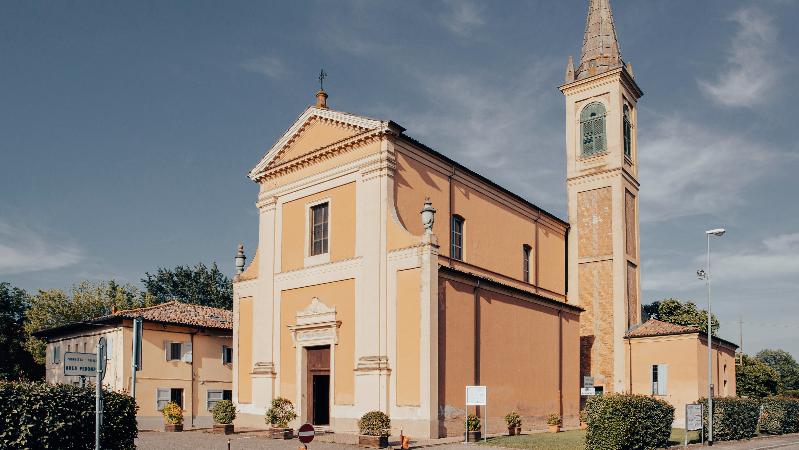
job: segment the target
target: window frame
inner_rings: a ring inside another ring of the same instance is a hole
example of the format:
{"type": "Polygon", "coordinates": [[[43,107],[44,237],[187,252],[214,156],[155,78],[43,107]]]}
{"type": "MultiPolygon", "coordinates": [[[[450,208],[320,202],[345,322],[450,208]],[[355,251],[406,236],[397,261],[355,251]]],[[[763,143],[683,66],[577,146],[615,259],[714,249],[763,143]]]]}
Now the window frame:
{"type": "Polygon", "coordinates": [[[325,197],[305,204],[305,227],[304,250],[304,266],[309,266],[327,263],[331,261],[331,249],[333,241],[333,228],[332,224],[333,214],[333,200],[329,197],[325,197]],[[327,203],[327,245],[325,253],[313,254],[313,212],[315,208],[327,203]]]}
{"type": "Polygon", "coordinates": [[[183,388],[170,388],[170,401],[177,403],[181,408],[182,410],[184,407],[184,398],[185,392],[183,388]],[[175,401],[175,392],[179,392],[179,401],[175,401]]]}
{"type": "Polygon", "coordinates": [[[55,364],[60,364],[61,362],[61,350],[60,345],[54,345],[52,348],[52,363],[55,364]]]}
{"type": "Polygon", "coordinates": [[[233,363],[233,351],[232,347],[223,344],[222,349],[222,364],[225,365],[229,365],[233,363]]]}
{"type": "Polygon", "coordinates": [[[607,140],[607,108],[603,102],[596,100],[590,102],[583,107],[580,112],[579,119],[580,125],[579,129],[580,133],[580,158],[589,158],[604,154],[608,151],[607,140]],[[586,152],[586,128],[589,124],[592,128],[591,135],[591,142],[592,149],[586,152]],[[601,148],[597,151],[596,139],[601,137],[601,148]],[[601,133],[596,133],[595,129],[597,124],[601,124],[601,133]],[[601,108],[601,113],[590,110],[601,108]]]}
{"type": "Polygon", "coordinates": [[[465,219],[461,216],[457,214],[452,214],[451,218],[450,249],[450,258],[460,261],[464,261],[464,251],[465,219]],[[460,225],[457,231],[456,229],[456,224],[460,225]]]}
{"type": "Polygon", "coordinates": [[[651,395],[664,396],[668,395],[668,364],[651,364],[651,395]]]}
{"type": "Polygon", "coordinates": [[[166,357],[167,361],[180,361],[182,358],[182,348],[183,344],[180,342],[168,341],[168,347],[166,351],[167,353],[166,357]],[[175,349],[177,349],[177,357],[175,357],[175,349]]]}
{"type": "Polygon", "coordinates": [[[625,103],[623,106],[623,113],[622,117],[623,123],[623,151],[624,155],[627,159],[632,160],[632,120],[631,115],[632,109],[625,103]]]}
{"type": "Polygon", "coordinates": [[[532,251],[532,246],[527,244],[523,244],[523,281],[530,284],[530,259],[532,251]]]}

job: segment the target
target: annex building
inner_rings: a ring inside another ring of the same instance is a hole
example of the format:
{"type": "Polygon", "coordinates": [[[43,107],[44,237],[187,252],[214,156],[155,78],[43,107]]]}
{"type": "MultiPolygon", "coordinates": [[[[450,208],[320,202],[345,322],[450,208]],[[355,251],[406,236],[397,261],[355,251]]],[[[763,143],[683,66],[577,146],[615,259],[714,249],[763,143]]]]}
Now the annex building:
{"type": "MultiPolygon", "coordinates": [[[[581,56],[577,66],[569,58],[564,85],[559,87],[565,98],[568,221],[559,218],[409,136],[399,123],[334,110],[327,105],[328,94],[320,89],[315,105],[307,108],[248,174],[258,186],[258,246],[249,266],[240,265],[234,282],[233,397],[239,409],[238,424],[262,427],[269,402],[279,396],[292,400],[299,414],[296,424],[309,422],[336,432],[355,433],[357,419],[368,410],[381,410],[390,415],[393,427],[417,438],[457,435],[464,431],[466,385],[488,386],[488,432],[506,430],[502,416],[513,410],[520,412],[525,429],[543,428],[546,415],[559,413],[567,426],[577,426],[582,376],[592,376],[599,392],[638,392],[666,396],[675,381],[654,385],[653,368],[681,362],[659,360],[660,348],[685,333],[635,335],[641,324],[638,182],[637,101],[643,95],[630,66],[622,60],[608,0],[590,0],[581,56]]],[[[685,374],[698,390],[703,373],[685,374]]],[[[734,383],[725,391],[734,396],[734,383]]]]}

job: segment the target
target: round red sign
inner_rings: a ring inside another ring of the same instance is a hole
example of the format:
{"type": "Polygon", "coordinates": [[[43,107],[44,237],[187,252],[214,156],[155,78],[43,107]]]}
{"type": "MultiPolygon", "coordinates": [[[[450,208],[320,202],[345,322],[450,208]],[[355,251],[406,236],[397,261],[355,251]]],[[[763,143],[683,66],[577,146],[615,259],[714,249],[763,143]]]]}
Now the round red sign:
{"type": "Polygon", "coordinates": [[[299,428],[298,433],[298,437],[299,441],[305,444],[310,443],[314,439],[315,433],[314,427],[310,424],[306,423],[299,428]]]}

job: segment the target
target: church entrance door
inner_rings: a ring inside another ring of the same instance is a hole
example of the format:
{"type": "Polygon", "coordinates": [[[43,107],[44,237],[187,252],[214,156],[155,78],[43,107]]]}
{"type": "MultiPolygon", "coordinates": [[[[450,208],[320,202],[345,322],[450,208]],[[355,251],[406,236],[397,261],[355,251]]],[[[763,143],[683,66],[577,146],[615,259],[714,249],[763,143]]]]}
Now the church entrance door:
{"type": "Polygon", "coordinates": [[[331,349],[329,345],[324,346],[306,347],[307,357],[307,393],[309,418],[313,425],[329,425],[330,420],[330,353],[331,349]]]}

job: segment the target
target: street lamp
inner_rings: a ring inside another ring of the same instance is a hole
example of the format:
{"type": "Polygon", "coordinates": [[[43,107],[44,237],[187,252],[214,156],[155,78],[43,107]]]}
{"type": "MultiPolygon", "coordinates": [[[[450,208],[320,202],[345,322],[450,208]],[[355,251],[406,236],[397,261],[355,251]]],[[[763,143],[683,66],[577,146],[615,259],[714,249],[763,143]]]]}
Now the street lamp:
{"type": "Polygon", "coordinates": [[[713,399],[712,366],[712,324],[711,320],[712,316],[711,301],[710,272],[710,240],[711,236],[723,236],[726,230],[722,228],[719,228],[706,231],[707,241],[707,249],[706,270],[701,269],[697,271],[697,276],[701,279],[705,280],[707,289],[708,306],[707,315],[707,334],[708,356],[708,445],[713,446],[713,399]]]}

